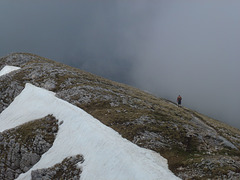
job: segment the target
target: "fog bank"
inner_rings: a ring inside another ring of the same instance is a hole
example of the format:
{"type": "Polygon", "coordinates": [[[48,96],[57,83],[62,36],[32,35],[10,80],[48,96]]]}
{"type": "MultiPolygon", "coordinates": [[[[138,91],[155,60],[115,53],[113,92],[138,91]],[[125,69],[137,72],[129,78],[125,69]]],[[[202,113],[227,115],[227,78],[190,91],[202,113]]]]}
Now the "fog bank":
{"type": "Polygon", "coordinates": [[[240,129],[240,120],[238,112],[239,108],[240,96],[238,92],[240,88],[240,73],[238,69],[240,65],[240,2],[236,0],[228,1],[215,0],[211,1],[204,0],[200,1],[178,0],[169,1],[165,0],[158,0],[149,1],[145,0],[123,1],[106,0],[102,1],[72,0],[68,1],[58,0],[48,1],[44,0],[28,1],[24,0],[16,1],[8,1],[2,0],[0,4],[0,21],[1,25],[0,32],[0,56],[4,56],[12,52],[25,52],[34,53],[96,74],[113,80],[132,85],[167,99],[174,101],[180,93],[183,98],[183,105],[236,127],[240,129]]]}

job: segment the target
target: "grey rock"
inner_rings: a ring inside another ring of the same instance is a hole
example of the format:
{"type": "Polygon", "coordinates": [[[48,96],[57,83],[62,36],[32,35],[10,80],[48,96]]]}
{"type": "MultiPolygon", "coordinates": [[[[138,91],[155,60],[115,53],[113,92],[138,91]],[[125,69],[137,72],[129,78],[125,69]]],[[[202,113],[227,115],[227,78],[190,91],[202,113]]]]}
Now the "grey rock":
{"type": "Polygon", "coordinates": [[[82,155],[75,155],[77,156],[69,157],[65,158],[62,162],[55,165],[53,167],[42,169],[33,170],[31,173],[31,176],[32,180],[42,179],[46,180],[57,179],[61,178],[62,179],[79,179],[82,171],[79,168],[77,164],[80,163],[81,163],[85,160],[84,159],[82,155]],[[56,177],[56,175],[59,176],[61,177],[56,177]]]}

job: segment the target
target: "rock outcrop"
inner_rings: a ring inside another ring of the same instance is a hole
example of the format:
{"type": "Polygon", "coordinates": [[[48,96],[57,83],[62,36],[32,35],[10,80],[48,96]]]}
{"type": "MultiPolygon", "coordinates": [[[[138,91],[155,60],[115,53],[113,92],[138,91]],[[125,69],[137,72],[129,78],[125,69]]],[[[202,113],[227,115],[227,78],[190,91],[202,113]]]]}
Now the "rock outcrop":
{"type": "Polygon", "coordinates": [[[31,174],[32,180],[43,180],[62,179],[66,179],[79,180],[82,170],[76,165],[79,163],[83,163],[84,161],[84,159],[82,155],[75,155],[77,156],[66,158],[61,162],[62,163],[57,164],[53,167],[43,169],[33,170],[31,174]]]}
{"type": "Polygon", "coordinates": [[[0,179],[11,180],[17,178],[20,174],[28,171],[33,165],[37,163],[43,154],[49,150],[53,143],[58,130],[58,122],[53,116],[49,115],[47,117],[30,122],[22,125],[13,129],[7,130],[1,133],[0,134],[0,179]]]}

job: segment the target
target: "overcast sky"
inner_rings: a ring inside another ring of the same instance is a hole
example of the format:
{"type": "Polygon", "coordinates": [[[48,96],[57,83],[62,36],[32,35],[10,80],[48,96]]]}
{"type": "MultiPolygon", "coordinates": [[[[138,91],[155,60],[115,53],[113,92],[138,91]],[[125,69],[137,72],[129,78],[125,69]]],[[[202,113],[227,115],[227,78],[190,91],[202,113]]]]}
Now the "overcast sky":
{"type": "Polygon", "coordinates": [[[32,1],[22,0],[15,1],[0,0],[0,56],[4,56],[12,52],[29,52],[55,60],[93,73],[120,82],[129,84],[150,92],[158,96],[174,101],[180,93],[183,98],[183,105],[236,127],[240,128],[239,112],[240,108],[240,0],[234,0],[200,0],[196,1],[188,0],[117,0],[50,0],[36,0],[32,1]]]}

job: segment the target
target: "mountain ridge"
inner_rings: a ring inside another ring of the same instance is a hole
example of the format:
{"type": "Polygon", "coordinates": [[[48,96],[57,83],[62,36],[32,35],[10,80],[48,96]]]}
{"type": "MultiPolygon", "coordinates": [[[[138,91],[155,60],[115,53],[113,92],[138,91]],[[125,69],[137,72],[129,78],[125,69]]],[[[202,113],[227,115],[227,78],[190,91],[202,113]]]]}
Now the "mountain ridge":
{"type": "MultiPolygon", "coordinates": [[[[2,122],[2,128],[10,129],[23,123],[29,122],[33,123],[32,120],[39,119],[46,116],[51,113],[53,114],[47,118],[55,117],[58,121],[58,132],[56,129],[56,136],[52,145],[41,157],[33,167],[20,175],[17,179],[27,180],[34,177],[32,173],[36,173],[44,168],[49,169],[59,163],[66,158],[70,157],[82,159],[79,165],[81,171],[80,175],[82,179],[117,179],[156,179],[161,176],[164,178],[178,179],[168,170],[166,162],[160,155],[152,151],[139,147],[123,138],[116,132],[104,125],[87,113],[79,108],[71,104],[56,97],[55,94],[44,89],[34,86],[27,83],[24,89],[19,96],[17,96],[7,109],[1,113],[0,118],[2,122]]],[[[38,174],[37,179],[44,179],[44,176],[38,174]]]]}
{"type": "Polygon", "coordinates": [[[118,132],[125,138],[138,145],[155,151],[168,159],[170,169],[179,177],[184,179],[193,178],[222,178],[231,179],[239,176],[239,149],[240,135],[239,130],[220,122],[200,114],[184,107],[179,108],[173,103],[163,99],[159,98],[137,89],[120,83],[114,82],[92,74],[35,55],[24,53],[14,53],[1,59],[0,65],[1,69],[6,65],[19,66],[22,70],[13,72],[6,76],[1,77],[3,82],[0,87],[2,94],[0,111],[2,112],[24,88],[24,84],[29,82],[35,85],[55,92],[57,97],[67,101],[74,105],[83,109],[106,125],[112,128],[118,132]],[[201,170],[196,169],[201,168],[201,170]]]}

